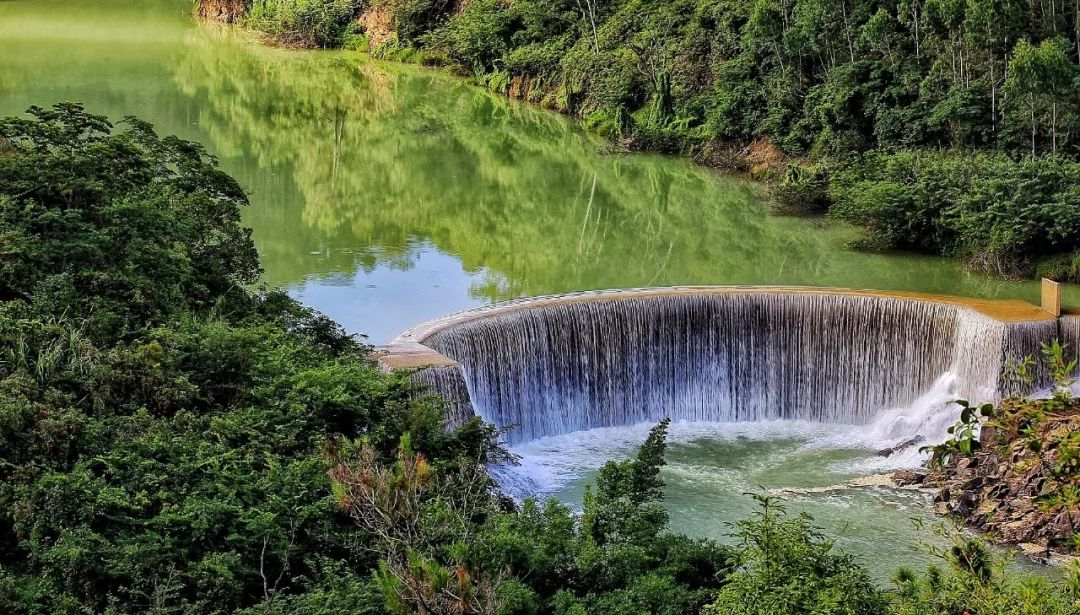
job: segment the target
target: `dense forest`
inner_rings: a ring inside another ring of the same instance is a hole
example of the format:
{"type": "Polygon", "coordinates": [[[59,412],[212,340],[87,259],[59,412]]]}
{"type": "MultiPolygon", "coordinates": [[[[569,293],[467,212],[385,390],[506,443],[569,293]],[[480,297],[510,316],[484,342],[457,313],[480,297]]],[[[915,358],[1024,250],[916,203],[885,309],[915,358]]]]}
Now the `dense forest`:
{"type": "Polygon", "coordinates": [[[753,170],[774,182],[777,207],[789,212],[828,212],[867,231],[859,246],[866,249],[910,249],[963,258],[972,268],[1007,277],[1042,275],[1080,281],[1080,4],[1066,0],[842,0],[775,0],[698,2],[694,0],[372,0],[202,0],[199,11],[206,17],[240,21],[288,45],[362,47],[378,56],[453,67],[492,89],[577,116],[624,147],[683,153],[708,163],[753,170]]]}
{"type": "Polygon", "coordinates": [[[666,420],[655,426],[635,457],[603,466],[578,512],[552,501],[515,503],[500,493],[485,468],[514,461],[498,444],[498,432],[476,419],[448,432],[440,401],[414,388],[406,376],[379,371],[366,345],[281,293],[253,288],[260,270],[253,243],[239,221],[246,194],[199,145],[156,134],[150,125],[132,118],[119,127],[69,102],[0,121],[0,613],[187,613],[662,614],[769,615],[779,613],[856,614],[1075,613],[1080,603],[1080,575],[1055,584],[1036,578],[1004,575],[983,545],[963,537],[925,574],[900,569],[891,590],[876,587],[856,560],[836,551],[805,516],[787,515],[780,504],[761,495],[759,512],[733,529],[737,543],[730,547],[671,533],[662,503],[666,420]]]}

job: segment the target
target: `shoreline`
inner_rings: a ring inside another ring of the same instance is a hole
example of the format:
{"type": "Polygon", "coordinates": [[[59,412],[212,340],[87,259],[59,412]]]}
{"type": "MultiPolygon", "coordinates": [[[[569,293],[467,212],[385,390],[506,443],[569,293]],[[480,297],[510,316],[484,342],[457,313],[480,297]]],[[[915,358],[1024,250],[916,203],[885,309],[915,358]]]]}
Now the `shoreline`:
{"type": "MultiPolygon", "coordinates": [[[[583,131],[607,140],[609,153],[647,153],[679,157],[701,167],[754,180],[764,189],[766,204],[772,215],[806,217],[825,215],[856,228],[861,236],[847,245],[848,251],[870,253],[904,252],[941,258],[957,263],[962,269],[1001,281],[1033,281],[1043,277],[1080,283],[1080,253],[1068,247],[1048,247],[1050,228],[1036,229],[1035,239],[996,245],[990,238],[1010,230],[1007,224],[997,224],[975,233],[941,212],[959,208],[972,216],[986,217],[987,202],[967,203],[959,195],[987,190],[1004,172],[1012,182],[1029,182],[1055,174],[1064,181],[1080,172],[1080,164],[1056,154],[1020,160],[1007,149],[914,144],[901,148],[878,145],[852,150],[854,155],[821,155],[814,158],[786,153],[772,142],[780,136],[755,133],[721,138],[668,123],[658,127],[635,119],[641,110],[610,113],[573,102],[589,92],[569,91],[563,82],[492,69],[472,74],[446,52],[400,42],[392,18],[384,7],[369,7],[337,25],[340,30],[330,39],[316,39],[295,26],[259,17],[259,23],[245,23],[244,13],[233,9],[244,4],[243,0],[195,0],[192,19],[231,26],[254,34],[259,45],[291,49],[334,49],[358,51],[373,59],[434,69],[503,98],[525,103],[572,118],[583,131]],[[945,181],[944,192],[915,203],[907,213],[896,211],[882,219],[877,210],[890,207],[879,192],[897,180],[885,170],[894,164],[916,174],[899,198],[924,198],[919,191],[945,181]],[[900,233],[897,229],[912,228],[927,224],[935,233],[900,233]],[[930,219],[921,221],[919,212],[928,208],[930,219]]],[[[1012,209],[1015,216],[1026,216],[1023,202],[1014,200],[991,206],[1012,209]]],[[[1049,184],[1043,186],[1042,200],[1067,198],[1049,184]]]]}
{"type": "MultiPolygon", "coordinates": [[[[781,173],[789,164],[810,163],[804,158],[785,154],[764,138],[741,142],[706,141],[698,143],[689,150],[666,150],[639,146],[633,141],[626,142],[608,139],[601,132],[589,128],[585,119],[556,106],[543,102],[551,96],[550,92],[540,97],[531,97],[532,88],[508,87],[503,91],[490,87],[458,65],[425,57],[410,59],[398,54],[380,53],[386,46],[380,45],[363,48],[337,47],[315,47],[290,43],[253,27],[243,25],[240,21],[241,14],[224,10],[219,14],[202,8],[207,4],[205,0],[198,0],[192,13],[193,19],[199,23],[216,25],[224,29],[246,33],[254,44],[269,48],[300,52],[334,51],[359,53],[373,60],[422,68],[459,80],[471,86],[505,99],[557,114],[570,120],[585,133],[605,140],[604,155],[624,155],[647,154],[677,158],[711,170],[756,182],[766,190],[769,209],[773,215],[792,215],[800,217],[813,217],[822,215],[826,212],[791,212],[782,207],[773,199],[772,190],[781,173]]],[[[424,50],[408,48],[422,55],[424,50]]],[[[213,2],[227,2],[231,0],[213,0],[213,2]]]]}

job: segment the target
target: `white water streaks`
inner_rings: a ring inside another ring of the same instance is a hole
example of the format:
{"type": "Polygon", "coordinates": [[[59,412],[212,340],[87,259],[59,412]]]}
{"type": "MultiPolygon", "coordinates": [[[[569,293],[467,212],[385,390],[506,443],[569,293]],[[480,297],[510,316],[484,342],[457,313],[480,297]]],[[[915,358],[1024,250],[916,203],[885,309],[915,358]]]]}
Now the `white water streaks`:
{"type": "Polygon", "coordinates": [[[1038,354],[1039,344],[1058,336],[1058,322],[1028,304],[825,289],[703,287],[602,292],[519,301],[474,310],[421,325],[404,334],[394,343],[409,350],[410,367],[425,363],[415,358],[418,347],[438,360],[440,374],[420,377],[454,401],[457,416],[467,416],[469,408],[499,427],[517,426],[507,436],[510,445],[597,428],[630,426],[669,417],[680,422],[731,424],[795,421],[817,424],[876,426],[899,438],[910,435],[911,410],[945,378],[951,396],[977,401],[994,400],[1010,386],[1002,379],[1005,362],[1038,354]],[[893,417],[889,410],[906,409],[893,417]]]}
{"type": "Polygon", "coordinates": [[[506,438],[521,464],[491,469],[505,491],[517,499],[551,496],[569,506],[581,506],[583,489],[604,462],[632,456],[658,419],[672,417],[666,457],[664,501],[674,531],[731,542],[731,525],[756,510],[748,492],[777,494],[794,511],[810,513],[844,550],[862,556],[877,580],[885,584],[900,564],[924,565],[933,561],[919,546],[928,542],[942,549],[948,542],[931,530],[937,526],[927,493],[885,486],[857,478],[918,466],[926,459],[920,448],[943,441],[960,412],[954,400],[994,401],[1014,387],[1004,375],[1006,362],[1039,355],[1040,345],[1058,337],[1065,342],[1080,340],[1080,316],[1055,320],[1029,304],[831,289],[699,287],[589,293],[518,301],[460,313],[414,327],[385,349],[385,367],[414,369],[415,378],[452,400],[449,419],[456,423],[475,413],[501,427],[519,424],[506,438]],[[917,438],[921,440],[884,457],[875,453],[917,438]]]}

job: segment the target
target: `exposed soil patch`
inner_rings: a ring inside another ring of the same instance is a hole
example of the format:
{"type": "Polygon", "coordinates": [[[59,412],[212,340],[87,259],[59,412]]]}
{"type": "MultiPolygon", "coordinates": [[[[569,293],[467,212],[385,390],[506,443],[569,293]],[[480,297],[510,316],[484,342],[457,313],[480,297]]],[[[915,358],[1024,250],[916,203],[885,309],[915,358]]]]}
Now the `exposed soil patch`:
{"type": "Polygon", "coordinates": [[[197,9],[197,13],[200,18],[212,21],[227,23],[235,23],[244,15],[245,7],[243,0],[200,0],[197,9]]]}

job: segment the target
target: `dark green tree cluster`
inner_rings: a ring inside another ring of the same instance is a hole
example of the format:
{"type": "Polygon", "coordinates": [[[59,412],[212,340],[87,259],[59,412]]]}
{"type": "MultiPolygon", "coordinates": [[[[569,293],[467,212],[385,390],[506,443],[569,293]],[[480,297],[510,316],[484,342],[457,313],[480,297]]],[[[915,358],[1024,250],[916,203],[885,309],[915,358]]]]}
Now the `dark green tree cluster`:
{"type": "Polygon", "coordinates": [[[477,423],[447,434],[438,403],[415,399],[406,379],[380,373],[363,346],[329,321],[276,292],[252,292],[246,288],[260,273],[254,247],[238,216],[247,196],[197,144],[156,136],[150,126],[130,118],[122,131],[72,104],[32,110],[33,117],[0,119],[0,613],[127,613],[224,612],[271,605],[297,593],[318,595],[348,590],[351,612],[381,612],[383,601],[367,573],[379,558],[362,548],[366,539],[332,501],[326,445],[334,438],[363,438],[390,460],[404,431],[438,464],[462,454],[482,453],[494,433],[477,423]]]}
{"type": "Polygon", "coordinates": [[[826,156],[882,147],[941,146],[992,146],[1009,151],[1076,154],[1080,101],[1076,94],[1080,9],[1070,2],[915,0],[866,1],[780,0],[697,2],[690,0],[530,0],[508,3],[493,0],[467,3],[419,42],[443,48],[463,64],[481,73],[504,71],[512,76],[540,82],[542,91],[558,91],[556,105],[587,118],[601,113],[615,133],[659,147],[712,140],[741,141],[765,137],[788,153],[826,156]]]}
{"type": "Polygon", "coordinates": [[[958,154],[935,150],[867,154],[853,163],[835,168],[828,188],[833,214],[850,221],[866,230],[865,245],[884,246],[962,256],[978,269],[1009,278],[1034,273],[1065,280],[1080,280],[1080,164],[1060,156],[1014,159],[1000,153],[978,153],[958,154]]]}
{"type": "Polygon", "coordinates": [[[630,147],[692,154],[721,164],[741,164],[738,150],[751,142],[770,153],[779,204],[788,211],[822,211],[843,200],[835,215],[869,230],[864,247],[916,249],[965,258],[975,269],[1012,276],[1034,275],[1039,267],[1069,280],[1080,280],[1080,236],[1069,221],[1048,223],[1045,217],[1075,219],[1080,201],[1060,184],[1076,176],[1080,139],[1080,6],[1069,0],[716,0],[473,0],[375,0],[359,9],[386,13],[398,37],[375,51],[391,57],[415,57],[396,52],[403,47],[425,50],[427,60],[457,63],[491,88],[579,116],[591,127],[630,147]],[[910,195],[892,195],[896,178],[875,182],[876,163],[902,169],[916,158],[930,160],[901,179],[906,192],[918,191],[926,172],[965,171],[969,176],[942,181],[938,192],[923,193],[929,204],[906,209],[910,195]],[[854,197],[828,185],[832,173],[863,174],[865,189],[854,197]],[[968,219],[1001,219],[993,233],[958,232],[955,213],[968,219]],[[914,234],[911,217],[921,217],[935,238],[912,242],[883,227],[905,228],[914,234]],[[995,201],[991,208],[981,196],[968,202],[965,190],[971,183],[995,201]],[[1023,193],[1030,191],[1044,213],[1033,219],[1023,193]],[[1017,240],[1004,238],[1000,230],[1011,231],[1009,218],[1017,220],[1017,240]],[[797,165],[791,172],[776,168],[776,158],[797,165]],[[869,163],[857,154],[873,152],[869,163]],[[984,181],[1003,174],[1007,181],[984,181]]]}
{"type": "Polygon", "coordinates": [[[333,474],[343,503],[362,527],[381,537],[380,551],[384,558],[376,577],[393,613],[497,613],[512,614],[619,615],[626,613],[696,614],[715,597],[732,559],[730,551],[713,543],[669,533],[659,472],[663,464],[667,421],[656,425],[634,459],[606,464],[598,474],[595,490],[588,488],[580,514],[552,499],[542,503],[532,499],[508,511],[498,499],[476,498],[472,470],[439,473],[426,470],[424,457],[413,453],[411,443],[404,444],[394,471],[380,470],[365,452],[341,464],[333,474]]]}
{"type": "Polygon", "coordinates": [[[973,268],[1006,276],[1034,275],[1035,270],[1078,281],[1080,199],[1075,191],[1080,122],[1079,7],[1069,2],[910,0],[877,1],[767,0],[744,2],[546,0],[507,3],[473,2],[424,39],[482,74],[507,73],[498,84],[523,80],[555,107],[582,116],[593,126],[636,147],[699,153],[719,143],[746,143],[764,138],[787,156],[813,160],[815,167],[800,163],[779,180],[778,201],[788,209],[822,211],[837,203],[833,213],[868,230],[863,247],[915,249],[964,258],[973,268]],[[859,176],[859,190],[852,194],[850,181],[829,186],[832,173],[859,176]],[[882,165],[894,171],[886,178],[877,176],[882,165]],[[856,154],[874,152],[869,160],[856,154]]]}

